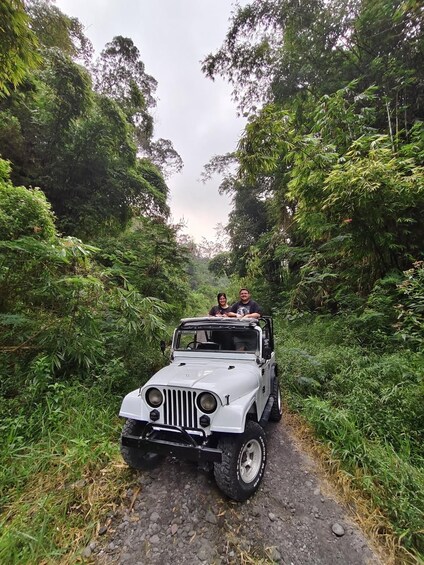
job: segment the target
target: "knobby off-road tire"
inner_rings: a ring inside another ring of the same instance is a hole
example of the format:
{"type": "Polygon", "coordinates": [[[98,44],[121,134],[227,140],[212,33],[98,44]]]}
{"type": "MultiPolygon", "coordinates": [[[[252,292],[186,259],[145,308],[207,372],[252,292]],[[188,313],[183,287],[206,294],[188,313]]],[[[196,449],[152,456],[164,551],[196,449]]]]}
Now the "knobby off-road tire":
{"type": "Polygon", "coordinates": [[[244,434],[234,435],[223,437],[218,443],[218,448],[222,450],[222,463],[214,463],[214,475],[218,486],[228,497],[237,501],[243,501],[250,497],[258,488],[264,473],[267,458],[266,437],[263,429],[257,422],[247,421],[244,434]]]}
{"type": "Polygon", "coordinates": [[[282,405],[281,390],[278,375],[276,374],[273,381],[272,389],[271,393],[274,398],[274,402],[270,413],[269,420],[272,422],[279,422],[282,417],[282,405]]]}
{"type": "MultiPolygon", "coordinates": [[[[120,451],[125,463],[131,468],[139,470],[147,470],[155,468],[163,460],[163,456],[159,454],[150,452],[144,452],[137,448],[124,446],[121,441],[120,451]]],[[[141,435],[145,426],[145,424],[136,420],[131,419],[127,419],[123,427],[122,435],[141,435]]]]}

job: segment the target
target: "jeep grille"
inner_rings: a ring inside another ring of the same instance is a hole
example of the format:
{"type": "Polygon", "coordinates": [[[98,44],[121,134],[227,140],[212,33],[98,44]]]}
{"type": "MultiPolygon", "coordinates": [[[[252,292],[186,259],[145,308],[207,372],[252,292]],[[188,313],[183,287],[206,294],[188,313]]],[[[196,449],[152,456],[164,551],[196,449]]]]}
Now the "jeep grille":
{"type": "Polygon", "coordinates": [[[172,389],[165,389],[164,392],[165,397],[164,408],[164,423],[168,425],[182,426],[188,428],[198,428],[197,412],[196,405],[195,406],[196,393],[190,390],[172,389]]]}

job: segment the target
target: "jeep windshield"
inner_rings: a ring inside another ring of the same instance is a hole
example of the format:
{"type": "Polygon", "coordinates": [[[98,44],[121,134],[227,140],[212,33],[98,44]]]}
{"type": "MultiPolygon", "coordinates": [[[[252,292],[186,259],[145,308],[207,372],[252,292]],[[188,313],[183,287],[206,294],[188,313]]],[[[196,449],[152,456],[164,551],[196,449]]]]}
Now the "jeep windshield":
{"type": "Polygon", "coordinates": [[[239,321],[210,321],[208,322],[186,322],[181,324],[175,331],[173,349],[179,351],[222,351],[259,353],[259,333],[256,327],[256,322],[242,323],[239,321]]]}

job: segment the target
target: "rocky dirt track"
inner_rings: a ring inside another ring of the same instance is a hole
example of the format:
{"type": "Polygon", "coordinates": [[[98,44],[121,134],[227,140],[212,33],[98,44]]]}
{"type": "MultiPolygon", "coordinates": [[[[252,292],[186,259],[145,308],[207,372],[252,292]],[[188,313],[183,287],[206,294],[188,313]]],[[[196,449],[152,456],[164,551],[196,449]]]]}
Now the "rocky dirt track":
{"type": "Polygon", "coordinates": [[[147,565],[277,563],[300,565],[336,565],[377,564],[382,563],[370,547],[365,537],[349,518],[344,508],[328,495],[329,487],[319,477],[316,466],[309,457],[297,449],[290,428],[284,418],[281,423],[267,425],[268,459],[264,480],[258,492],[246,503],[234,503],[225,498],[217,488],[211,474],[200,471],[191,463],[168,459],[155,471],[137,473],[134,483],[127,493],[127,502],[107,523],[100,531],[100,536],[85,549],[85,556],[91,562],[101,564],[147,565]]]}

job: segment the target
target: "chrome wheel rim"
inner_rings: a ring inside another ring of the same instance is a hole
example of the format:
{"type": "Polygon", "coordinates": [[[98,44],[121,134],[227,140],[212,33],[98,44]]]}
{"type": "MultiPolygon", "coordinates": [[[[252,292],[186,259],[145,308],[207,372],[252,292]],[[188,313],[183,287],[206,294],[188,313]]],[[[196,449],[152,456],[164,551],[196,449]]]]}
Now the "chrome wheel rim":
{"type": "Polygon", "coordinates": [[[251,483],[257,476],[261,467],[262,461],[262,447],[258,440],[252,439],[245,444],[240,455],[239,463],[240,477],[244,483],[251,483]]]}

